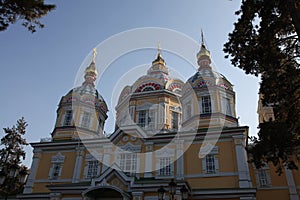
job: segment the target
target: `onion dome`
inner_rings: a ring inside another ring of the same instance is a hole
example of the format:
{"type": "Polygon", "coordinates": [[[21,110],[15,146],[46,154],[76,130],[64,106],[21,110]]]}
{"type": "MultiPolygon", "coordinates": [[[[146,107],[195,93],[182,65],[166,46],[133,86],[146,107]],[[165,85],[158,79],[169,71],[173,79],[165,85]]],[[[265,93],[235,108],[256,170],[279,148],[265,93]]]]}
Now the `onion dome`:
{"type": "Polygon", "coordinates": [[[210,57],[210,51],[206,49],[206,47],[204,43],[205,42],[202,42],[200,51],[197,53],[197,56],[198,60],[202,58],[200,57],[207,56],[205,57],[210,57]]]}
{"type": "Polygon", "coordinates": [[[149,76],[154,77],[160,79],[164,81],[168,81],[169,79],[169,71],[166,65],[165,61],[162,57],[161,53],[160,44],[158,44],[158,52],[157,57],[152,63],[152,65],[147,72],[147,75],[151,75],[149,76]]]}

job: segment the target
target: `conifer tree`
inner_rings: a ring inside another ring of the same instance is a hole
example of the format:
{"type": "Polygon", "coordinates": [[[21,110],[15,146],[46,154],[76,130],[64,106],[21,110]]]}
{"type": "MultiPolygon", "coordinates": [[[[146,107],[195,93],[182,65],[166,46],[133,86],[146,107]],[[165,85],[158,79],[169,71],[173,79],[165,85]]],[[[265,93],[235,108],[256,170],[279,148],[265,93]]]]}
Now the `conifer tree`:
{"type": "Polygon", "coordinates": [[[1,196],[7,196],[16,194],[22,191],[24,183],[24,180],[22,180],[28,172],[27,166],[22,165],[21,161],[25,159],[25,154],[24,146],[29,145],[23,137],[26,131],[27,124],[23,117],[21,119],[17,120],[17,124],[9,128],[4,128],[5,136],[1,139],[0,162],[0,173],[1,177],[0,186],[0,192],[1,196]]]}

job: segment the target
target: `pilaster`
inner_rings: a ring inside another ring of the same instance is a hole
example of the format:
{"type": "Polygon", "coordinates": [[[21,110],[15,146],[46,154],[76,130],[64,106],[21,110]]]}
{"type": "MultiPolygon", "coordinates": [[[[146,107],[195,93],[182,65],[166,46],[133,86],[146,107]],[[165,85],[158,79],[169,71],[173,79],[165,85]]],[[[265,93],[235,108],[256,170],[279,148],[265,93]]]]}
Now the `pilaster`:
{"type": "Polygon", "coordinates": [[[40,149],[36,149],[32,152],[34,153],[31,167],[31,171],[28,177],[28,179],[24,188],[24,189],[23,193],[25,194],[32,193],[33,184],[36,176],[36,174],[38,167],[41,156],[41,154],[42,150],[40,149]]]}

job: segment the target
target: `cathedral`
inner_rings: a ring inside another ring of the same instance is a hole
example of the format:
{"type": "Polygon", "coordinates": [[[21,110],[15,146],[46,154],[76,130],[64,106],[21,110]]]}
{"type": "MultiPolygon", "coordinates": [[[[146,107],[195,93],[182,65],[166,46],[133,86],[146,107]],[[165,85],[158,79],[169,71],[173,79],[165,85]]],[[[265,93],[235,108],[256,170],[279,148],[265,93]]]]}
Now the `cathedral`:
{"type": "MultiPolygon", "coordinates": [[[[275,172],[275,168],[271,165],[266,164],[263,168],[257,169],[249,162],[245,148],[248,144],[248,127],[239,125],[235,107],[235,94],[233,86],[223,75],[213,70],[211,63],[211,55],[202,38],[199,51],[195,57],[198,64],[197,69],[188,80],[181,80],[170,76],[169,70],[159,47],[156,56],[143,76],[139,77],[133,84],[124,87],[119,97],[116,107],[116,123],[114,132],[108,135],[103,132],[107,117],[108,107],[105,100],[97,90],[94,83],[98,75],[95,59],[95,53],[90,65],[85,68],[84,81],[81,86],[73,88],[60,100],[57,110],[57,117],[54,129],[51,134],[51,140],[43,140],[31,144],[34,153],[30,173],[23,192],[17,199],[60,200],[97,200],[180,200],[201,199],[222,200],[287,199],[298,200],[300,192],[300,173],[296,171],[285,170],[284,175],[278,176],[275,172]]],[[[258,110],[260,121],[273,114],[259,103],[258,110]]]]}

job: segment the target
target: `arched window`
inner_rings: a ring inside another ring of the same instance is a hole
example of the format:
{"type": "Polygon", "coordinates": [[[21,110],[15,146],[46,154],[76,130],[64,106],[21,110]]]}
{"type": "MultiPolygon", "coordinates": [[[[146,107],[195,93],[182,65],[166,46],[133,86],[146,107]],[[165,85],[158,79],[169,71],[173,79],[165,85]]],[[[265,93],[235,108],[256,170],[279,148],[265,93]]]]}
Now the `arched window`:
{"type": "Polygon", "coordinates": [[[142,92],[147,91],[154,91],[154,88],[150,86],[146,86],[148,87],[144,87],[142,90],[142,92]]]}

